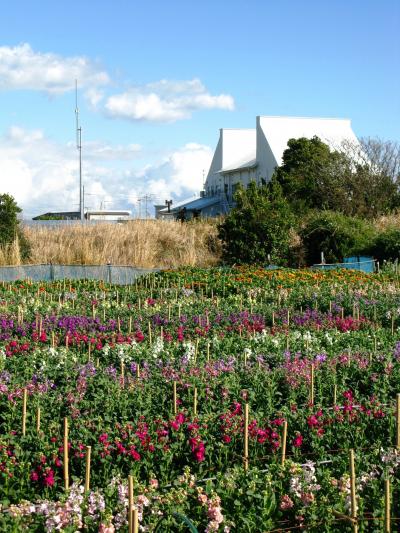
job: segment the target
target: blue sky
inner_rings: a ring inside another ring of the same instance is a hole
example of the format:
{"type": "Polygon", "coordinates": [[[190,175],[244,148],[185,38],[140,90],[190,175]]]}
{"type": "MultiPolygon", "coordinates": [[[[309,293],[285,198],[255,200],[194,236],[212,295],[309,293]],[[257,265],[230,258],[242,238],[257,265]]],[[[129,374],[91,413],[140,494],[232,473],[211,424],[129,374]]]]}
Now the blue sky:
{"type": "Polygon", "coordinates": [[[77,199],[76,175],[77,164],[74,146],[74,77],[79,77],[79,102],[84,143],[84,173],[89,206],[95,208],[100,206],[137,208],[137,199],[147,193],[161,203],[169,195],[177,199],[191,195],[200,189],[203,169],[207,170],[221,127],[254,127],[256,114],[344,117],[350,118],[357,136],[376,136],[400,141],[400,2],[388,0],[274,1],[147,1],[16,1],[3,4],[0,27],[0,192],[12,192],[28,214],[71,206],[77,199]]]}

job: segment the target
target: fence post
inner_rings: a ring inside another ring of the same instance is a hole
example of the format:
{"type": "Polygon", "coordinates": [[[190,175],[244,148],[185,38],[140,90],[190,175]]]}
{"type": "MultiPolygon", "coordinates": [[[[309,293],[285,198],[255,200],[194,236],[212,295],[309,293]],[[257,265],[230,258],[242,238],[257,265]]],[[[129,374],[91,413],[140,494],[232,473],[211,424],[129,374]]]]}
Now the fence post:
{"type": "Polygon", "coordinates": [[[55,277],[54,279],[54,266],[50,260],[50,281],[54,281],[55,277]]]}
{"type": "Polygon", "coordinates": [[[110,285],[111,283],[111,273],[112,275],[111,269],[112,267],[111,262],[108,262],[107,265],[107,280],[110,285]]]}

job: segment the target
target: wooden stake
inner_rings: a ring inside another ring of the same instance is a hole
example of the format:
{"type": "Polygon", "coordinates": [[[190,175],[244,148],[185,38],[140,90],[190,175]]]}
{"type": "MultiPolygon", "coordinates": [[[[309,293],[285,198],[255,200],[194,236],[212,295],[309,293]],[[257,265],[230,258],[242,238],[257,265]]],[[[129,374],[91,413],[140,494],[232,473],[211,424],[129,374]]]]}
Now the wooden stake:
{"type": "Polygon", "coordinates": [[[310,404],[313,405],[314,405],[314,363],[312,363],[311,366],[311,370],[310,389],[310,404]]]}
{"type": "Polygon", "coordinates": [[[390,533],[391,531],[391,508],[390,479],[386,479],[385,482],[385,519],[384,532],[386,533],[390,533]]]}
{"type": "Polygon", "coordinates": [[[272,311],[272,327],[276,326],[275,325],[275,313],[276,312],[272,311]]]}
{"type": "Polygon", "coordinates": [[[123,388],[125,384],[124,373],[125,366],[123,361],[121,361],[120,367],[121,377],[121,382],[123,388]]]}
{"type": "Polygon", "coordinates": [[[148,333],[149,343],[151,346],[152,342],[152,335],[151,324],[149,320],[148,325],[148,333]]]}
{"type": "Polygon", "coordinates": [[[140,365],[138,362],[136,365],[136,377],[139,378],[140,378],[140,365]]]}
{"type": "Polygon", "coordinates": [[[132,331],[132,316],[130,316],[129,319],[129,329],[128,331],[130,335],[132,331]]]}
{"type": "Polygon", "coordinates": [[[41,418],[41,408],[39,407],[37,408],[36,419],[36,428],[38,434],[40,432],[41,418]]]}
{"type": "Polygon", "coordinates": [[[193,412],[194,416],[197,416],[197,387],[194,387],[194,391],[193,406],[193,412]]]}
{"type": "Polygon", "coordinates": [[[249,407],[247,403],[245,404],[244,421],[244,470],[247,471],[248,469],[249,464],[248,457],[248,437],[249,415],[249,407]]]}
{"type": "Polygon", "coordinates": [[[337,402],[337,386],[335,383],[334,387],[333,396],[333,406],[336,406],[337,402]]]}
{"type": "Polygon", "coordinates": [[[91,459],[91,446],[86,446],[86,462],[85,481],[85,492],[89,491],[90,487],[90,479],[91,459]]]}
{"type": "Polygon", "coordinates": [[[394,313],[391,320],[391,334],[394,335],[395,324],[395,320],[394,313]]]}
{"type": "Polygon", "coordinates": [[[64,465],[63,463],[64,479],[64,484],[65,490],[69,490],[69,461],[68,438],[68,419],[66,416],[64,419],[64,427],[63,450],[63,457],[64,465]]]}
{"type": "MultiPolygon", "coordinates": [[[[349,450],[350,472],[350,480],[351,502],[351,518],[357,519],[357,513],[356,490],[356,478],[355,471],[354,450],[352,449],[349,450]]],[[[358,533],[358,525],[356,521],[353,525],[353,533],[358,533]]]]}
{"type": "Polygon", "coordinates": [[[285,462],[286,454],[287,434],[287,420],[285,420],[283,424],[282,444],[282,445],[281,466],[283,466],[285,462]]]}
{"type": "Polygon", "coordinates": [[[22,416],[22,435],[25,436],[26,434],[26,427],[27,407],[27,390],[28,389],[24,388],[23,393],[23,397],[22,416]]]}
{"type": "Polygon", "coordinates": [[[139,526],[138,513],[138,509],[135,505],[132,510],[132,515],[133,529],[132,533],[139,533],[139,526]]]}
{"type": "Polygon", "coordinates": [[[173,383],[173,412],[175,416],[177,413],[177,385],[175,380],[173,383]]]}
{"type": "Polygon", "coordinates": [[[400,394],[399,392],[396,396],[396,447],[399,451],[400,447],[400,394]]]}
{"type": "Polygon", "coordinates": [[[211,361],[210,360],[210,344],[211,343],[207,342],[207,362],[211,361]]]}
{"type": "Polygon", "coordinates": [[[128,479],[128,527],[129,533],[133,533],[133,502],[133,476],[129,474],[128,479]]]}

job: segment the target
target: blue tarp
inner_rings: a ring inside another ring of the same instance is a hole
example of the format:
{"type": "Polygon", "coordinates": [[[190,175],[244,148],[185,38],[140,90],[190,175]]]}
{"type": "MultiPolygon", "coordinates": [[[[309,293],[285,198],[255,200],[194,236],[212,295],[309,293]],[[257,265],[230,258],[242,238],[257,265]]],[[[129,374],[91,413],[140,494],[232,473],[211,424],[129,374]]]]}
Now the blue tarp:
{"type": "Polygon", "coordinates": [[[371,273],[375,272],[375,261],[372,257],[364,256],[354,256],[352,257],[348,257],[343,259],[343,263],[325,264],[317,264],[313,265],[313,268],[317,268],[325,270],[340,269],[338,268],[359,270],[364,272],[371,273]]]}

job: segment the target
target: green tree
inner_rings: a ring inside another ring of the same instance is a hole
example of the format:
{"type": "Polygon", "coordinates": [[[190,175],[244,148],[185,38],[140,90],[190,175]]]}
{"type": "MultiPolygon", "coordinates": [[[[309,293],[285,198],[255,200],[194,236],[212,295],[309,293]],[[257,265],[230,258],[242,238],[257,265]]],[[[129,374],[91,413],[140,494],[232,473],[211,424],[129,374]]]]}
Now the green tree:
{"type": "Polygon", "coordinates": [[[251,182],[246,190],[241,185],[235,195],[235,206],[219,226],[219,236],[223,242],[223,259],[229,263],[259,263],[266,262],[269,256],[273,263],[280,264],[286,264],[289,251],[290,231],[294,224],[294,218],[291,212],[289,204],[283,195],[280,185],[276,183],[267,185],[257,186],[255,182],[251,182]]]}
{"type": "Polygon", "coordinates": [[[296,213],[303,216],[309,209],[321,209],[337,211],[349,216],[355,216],[371,218],[389,211],[399,205],[398,183],[392,174],[387,171],[388,165],[378,164],[377,160],[371,160],[363,150],[363,146],[357,143],[344,143],[339,150],[332,150],[316,136],[311,139],[303,138],[289,140],[288,147],[284,152],[282,165],[276,169],[273,179],[281,185],[284,194],[288,199],[296,213]]]}
{"type": "Polygon", "coordinates": [[[18,214],[22,211],[12,196],[8,194],[0,194],[0,245],[4,246],[12,243],[17,239],[19,243],[20,251],[23,259],[28,258],[30,251],[30,247],[28,242],[21,229],[18,218],[18,214]]]}

